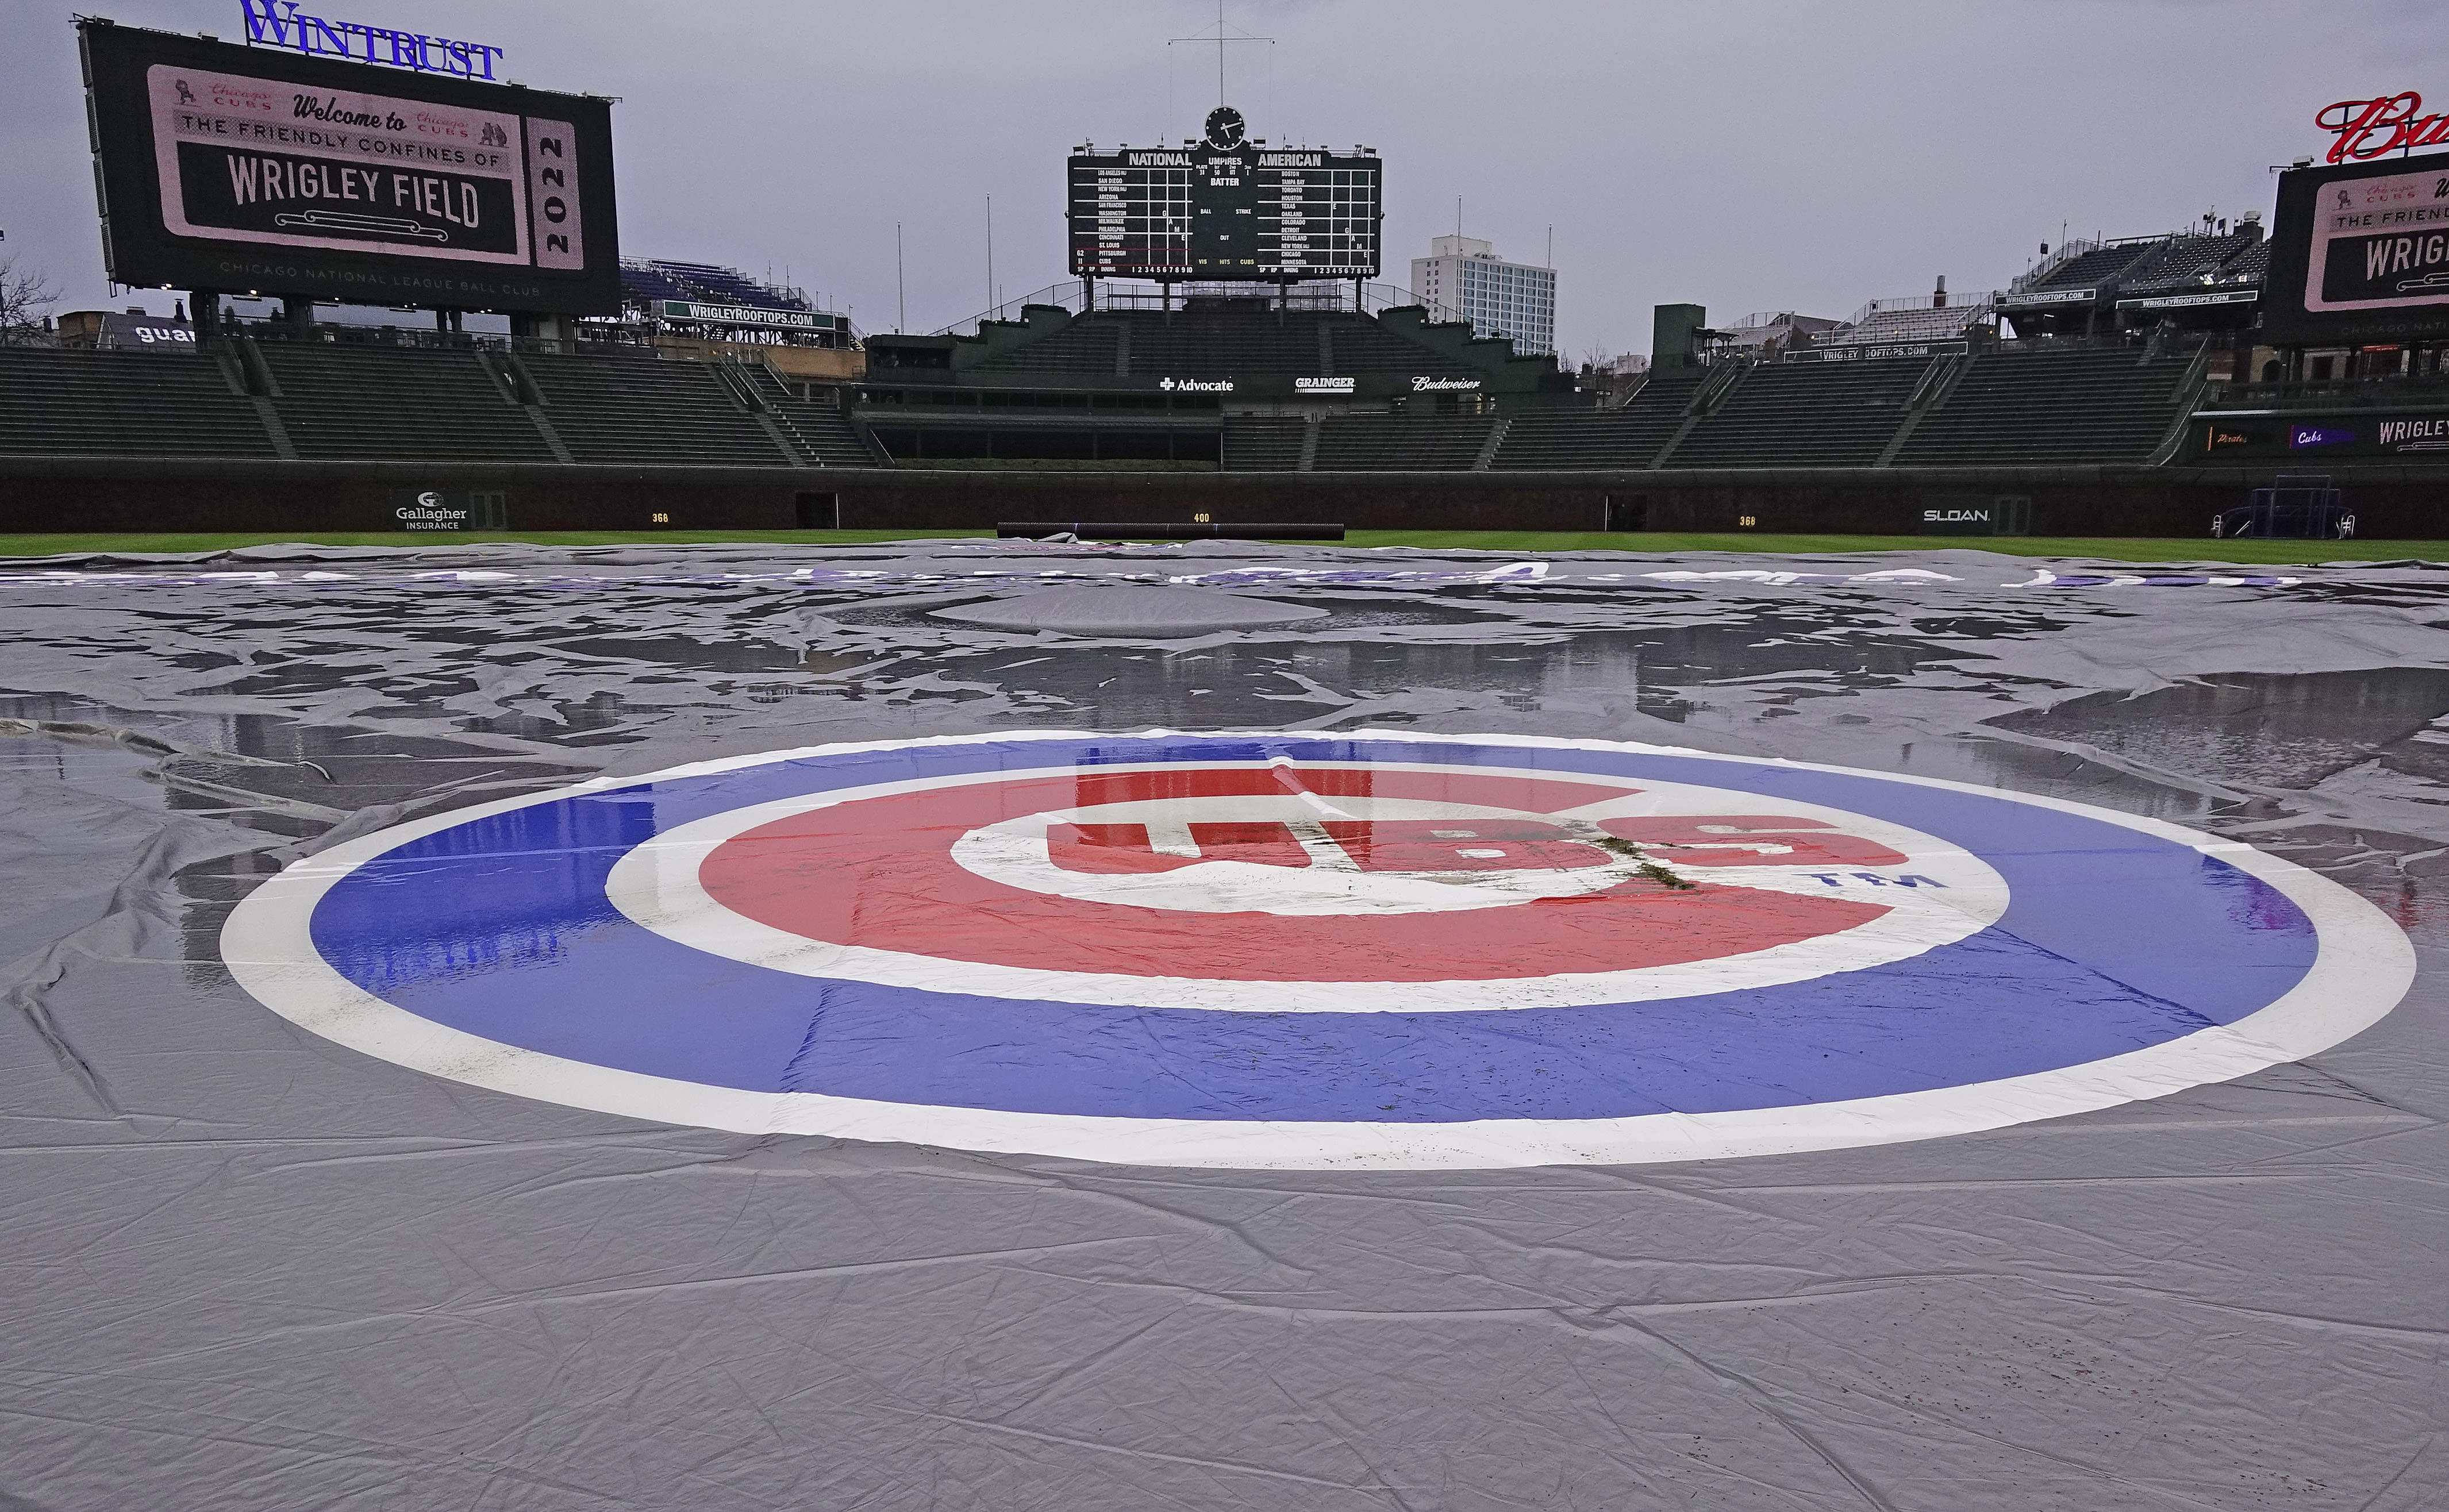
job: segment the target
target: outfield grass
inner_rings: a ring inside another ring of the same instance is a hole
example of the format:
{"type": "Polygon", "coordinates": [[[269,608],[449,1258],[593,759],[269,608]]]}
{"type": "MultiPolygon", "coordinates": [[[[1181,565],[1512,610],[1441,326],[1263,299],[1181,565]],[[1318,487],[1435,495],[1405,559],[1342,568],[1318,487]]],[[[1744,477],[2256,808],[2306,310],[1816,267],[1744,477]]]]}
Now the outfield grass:
{"type": "MultiPolygon", "coordinates": [[[[2214,561],[2254,565],[2303,565],[2340,561],[2449,560],[2449,541],[2385,541],[2310,542],[2148,538],[1954,537],[1832,535],[1414,531],[1354,531],[1344,544],[1359,547],[1402,546],[1529,553],[1609,549],[1651,554],[1718,551],[1817,554],[1965,547],[2030,557],[2072,557],[2124,562],[2214,561]]],[[[664,530],[489,533],[91,534],[0,535],[0,556],[30,557],[90,553],[201,553],[276,544],[365,546],[447,545],[478,543],[522,543],[553,545],[665,545],[693,544],[866,545],[916,539],[981,538],[992,534],[982,530],[890,531],[886,530],[702,532],[664,530]]]]}

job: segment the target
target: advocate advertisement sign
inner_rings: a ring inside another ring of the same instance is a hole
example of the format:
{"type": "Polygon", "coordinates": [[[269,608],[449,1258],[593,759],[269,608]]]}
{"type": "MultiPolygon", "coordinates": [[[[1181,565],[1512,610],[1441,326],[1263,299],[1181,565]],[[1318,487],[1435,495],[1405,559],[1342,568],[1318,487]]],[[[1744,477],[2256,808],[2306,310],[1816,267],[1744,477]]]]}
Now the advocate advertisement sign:
{"type": "Polygon", "coordinates": [[[2449,334],[2449,153],[2282,173],[2265,310],[2270,340],[2288,345],[2449,334]]]}
{"type": "Polygon", "coordinates": [[[280,54],[91,22],[83,24],[110,276],[127,284],[269,292],[347,301],[606,315],[619,310],[608,110],[604,101],[280,54]]]}

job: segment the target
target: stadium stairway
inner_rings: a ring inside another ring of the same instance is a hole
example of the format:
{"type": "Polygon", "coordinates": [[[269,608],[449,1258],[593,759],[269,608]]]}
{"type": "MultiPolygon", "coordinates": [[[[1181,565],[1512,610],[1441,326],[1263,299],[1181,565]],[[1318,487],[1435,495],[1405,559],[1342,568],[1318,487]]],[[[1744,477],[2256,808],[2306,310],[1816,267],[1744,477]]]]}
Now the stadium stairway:
{"type": "Polygon", "coordinates": [[[839,404],[819,402],[802,396],[768,366],[743,363],[741,370],[753,385],[757,396],[765,404],[812,463],[828,467],[872,467],[881,460],[846,408],[839,404]]]}
{"type": "Polygon", "coordinates": [[[89,352],[0,346],[0,453],[20,454],[274,458],[280,454],[256,408],[213,360],[193,352],[89,352]]]}

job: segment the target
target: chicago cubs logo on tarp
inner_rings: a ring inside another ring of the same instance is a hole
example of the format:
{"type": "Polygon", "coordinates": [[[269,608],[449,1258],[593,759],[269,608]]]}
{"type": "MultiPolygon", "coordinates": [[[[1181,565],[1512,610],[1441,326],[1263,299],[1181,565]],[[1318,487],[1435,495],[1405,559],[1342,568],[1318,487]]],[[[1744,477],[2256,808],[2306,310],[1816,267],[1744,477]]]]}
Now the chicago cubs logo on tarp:
{"type": "Polygon", "coordinates": [[[260,1000],[316,1033],[412,1067],[524,1096],[667,1121],[1161,1164],[1426,1167],[1693,1158],[1872,1143],[1991,1128],[2155,1096],[2310,1054],[2377,1021],[2412,980],[2411,949],[2386,918],[2332,882],[2241,845],[2121,813],[1940,782],[1615,743],[1370,732],[1117,736],[1036,734],[834,746],[704,764],[454,812],[346,842],[267,881],[235,911],[222,939],[228,966],[260,1000]]]}

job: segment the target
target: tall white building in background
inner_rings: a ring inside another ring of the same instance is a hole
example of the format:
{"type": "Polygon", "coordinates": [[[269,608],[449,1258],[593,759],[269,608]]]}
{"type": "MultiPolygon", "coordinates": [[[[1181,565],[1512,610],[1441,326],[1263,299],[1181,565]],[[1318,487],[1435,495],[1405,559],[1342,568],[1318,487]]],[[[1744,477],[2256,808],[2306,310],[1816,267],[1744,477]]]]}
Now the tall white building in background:
{"type": "Polygon", "coordinates": [[[1553,353],[1555,270],[1513,263],[1497,258],[1490,241],[1459,236],[1433,238],[1431,256],[1412,261],[1412,291],[1432,305],[1460,314],[1480,336],[1508,336],[1522,354],[1553,353]]]}

